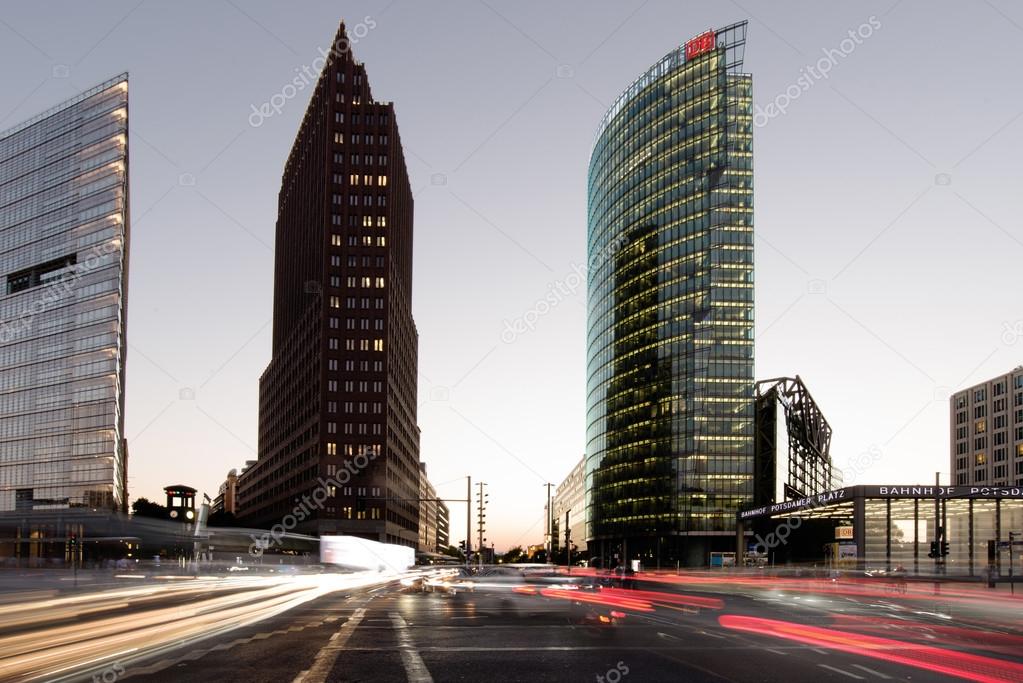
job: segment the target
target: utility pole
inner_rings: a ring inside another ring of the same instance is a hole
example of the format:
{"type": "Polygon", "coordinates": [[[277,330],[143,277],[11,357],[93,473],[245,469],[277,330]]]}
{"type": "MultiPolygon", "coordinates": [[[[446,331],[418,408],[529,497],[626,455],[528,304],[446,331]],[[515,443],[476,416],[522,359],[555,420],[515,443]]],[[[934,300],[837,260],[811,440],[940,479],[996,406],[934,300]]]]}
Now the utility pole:
{"type": "Polygon", "coordinates": [[[465,501],[467,506],[466,534],[465,551],[466,569],[468,570],[471,565],[471,552],[472,520],[472,489],[471,476],[467,476],[467,492],[465,501]]]}
{"type": "Polygon", "coordinates": [[[486,517],[485,512],[488,495],[484,493],[484,488],[487,484],[484,482],[478,482],[479,489],[478,494],[478,525],[477,529],[478,533],[478,540],[479,554],[478,567],[482,568],[483,560],[483,553],[485,546],[486,539],[484,535],[485,531],[485,521],[486,517]]]}
{"type": "Polygon", "coordinates": [[[547,503],[546,526],[546,562],[549,564],[553,562],[552,553],[553,555],[553,516],[551,492],[552,484],[546,482],[547,492],[547,503]]]}

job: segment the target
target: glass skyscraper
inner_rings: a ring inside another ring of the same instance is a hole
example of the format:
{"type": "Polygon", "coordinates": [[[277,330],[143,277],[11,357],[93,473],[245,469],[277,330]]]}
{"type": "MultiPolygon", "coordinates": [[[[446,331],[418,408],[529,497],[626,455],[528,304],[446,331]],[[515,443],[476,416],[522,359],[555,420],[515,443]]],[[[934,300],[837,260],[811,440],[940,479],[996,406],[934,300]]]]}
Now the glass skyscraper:
{"type": "Polygon", "coordinates": [[[82,507],[126,510],[126,448],[124,438],[124,380],[128,247],[128,77],[125,73],[0,134],[0,374],[0,512],[82,507]]]}
{"type": "Polygon", "coordinates": [[[587,538],[591,555],[613,565],[639,559],[647,566],[678,561],[686,565],[706,565],[711,550],[735,551],[735,511],[753,494],[753,219],[751,75],[741,73],[747,26],[745,22],[699,34],[658,61],[619,97],[602,120],[590,159],[588,185],[587,442],[586,469],[587,538]]]}

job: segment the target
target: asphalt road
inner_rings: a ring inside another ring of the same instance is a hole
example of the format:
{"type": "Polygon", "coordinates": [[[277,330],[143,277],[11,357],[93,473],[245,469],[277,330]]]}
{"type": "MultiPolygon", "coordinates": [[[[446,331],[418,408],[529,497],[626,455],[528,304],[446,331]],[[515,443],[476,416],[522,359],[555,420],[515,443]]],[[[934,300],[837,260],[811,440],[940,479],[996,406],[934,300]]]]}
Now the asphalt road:
{"type": "Polygon", "coordinates": [[[87,680],[186,681],[192,680],[320,683],[326,681],[428,682],[433,681],[594,681],[612,683],[624,681],[937,681],[944,680],[1023,681],[1023,625],[1016,616],[1021,605],[1000,597],[995,607],[969,594],[879,591],[802,580],[780,585],[670,584],[642,582],[633,590],[571,594],[567,591],[525,588],[514,578],[510,584],[484,585],[472,590],[426,592],[394,583],[372,589],[332,594],[234,631],[115,670],[109,666],[85,672],[87,680]],[[622,614],[613,624],[601,624],[600,615],[622,614]]]}

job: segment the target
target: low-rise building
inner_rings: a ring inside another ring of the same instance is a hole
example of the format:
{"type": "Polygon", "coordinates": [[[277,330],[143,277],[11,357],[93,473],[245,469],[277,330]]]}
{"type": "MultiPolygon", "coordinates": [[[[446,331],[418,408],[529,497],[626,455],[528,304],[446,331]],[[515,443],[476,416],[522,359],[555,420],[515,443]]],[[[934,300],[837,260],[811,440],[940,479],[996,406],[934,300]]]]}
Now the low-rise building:
{"type": "Polygon", "coordinates": [[[552,501],[553,518],[551,523],[553,550],[558,553],[565,543],[566,519],[568,526],[570,539],[576,549],[585,548],[586,518],[585,493],[585,458],[582,456],[566,477],[556,488],[552,501]]]}
{"type": "Polygon", "coordinates": [[[446,504],[438,498],[436,488],[429,480],[427,474],[426,463],[420,462],[419,513],[419,532],[418,551],[425,553],[439,553],[448,547],[450,533],[449,510],[446,504]]]}
{"type": "Polygon", "coordinates": [[[224,480],[219,487],[218,494],[214,500],[211,509],[211,514],[222,513],[234,515],[236,510],[236,500],[238,476],[237,470],[231,469],[224,480]]]}

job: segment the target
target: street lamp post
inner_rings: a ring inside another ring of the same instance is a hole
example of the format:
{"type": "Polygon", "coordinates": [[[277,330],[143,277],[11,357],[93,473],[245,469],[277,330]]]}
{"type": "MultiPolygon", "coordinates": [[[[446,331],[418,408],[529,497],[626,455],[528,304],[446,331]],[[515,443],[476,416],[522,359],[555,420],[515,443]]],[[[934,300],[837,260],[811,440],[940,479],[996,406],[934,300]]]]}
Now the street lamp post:
{"type": "Polygon", "coordinates": [[[570,514],[570,508],[565,513],[565,535],[566,557],[566,570],[569,575],[571,572],[571,561],[572,549],[571,545],[570,514]]]}

